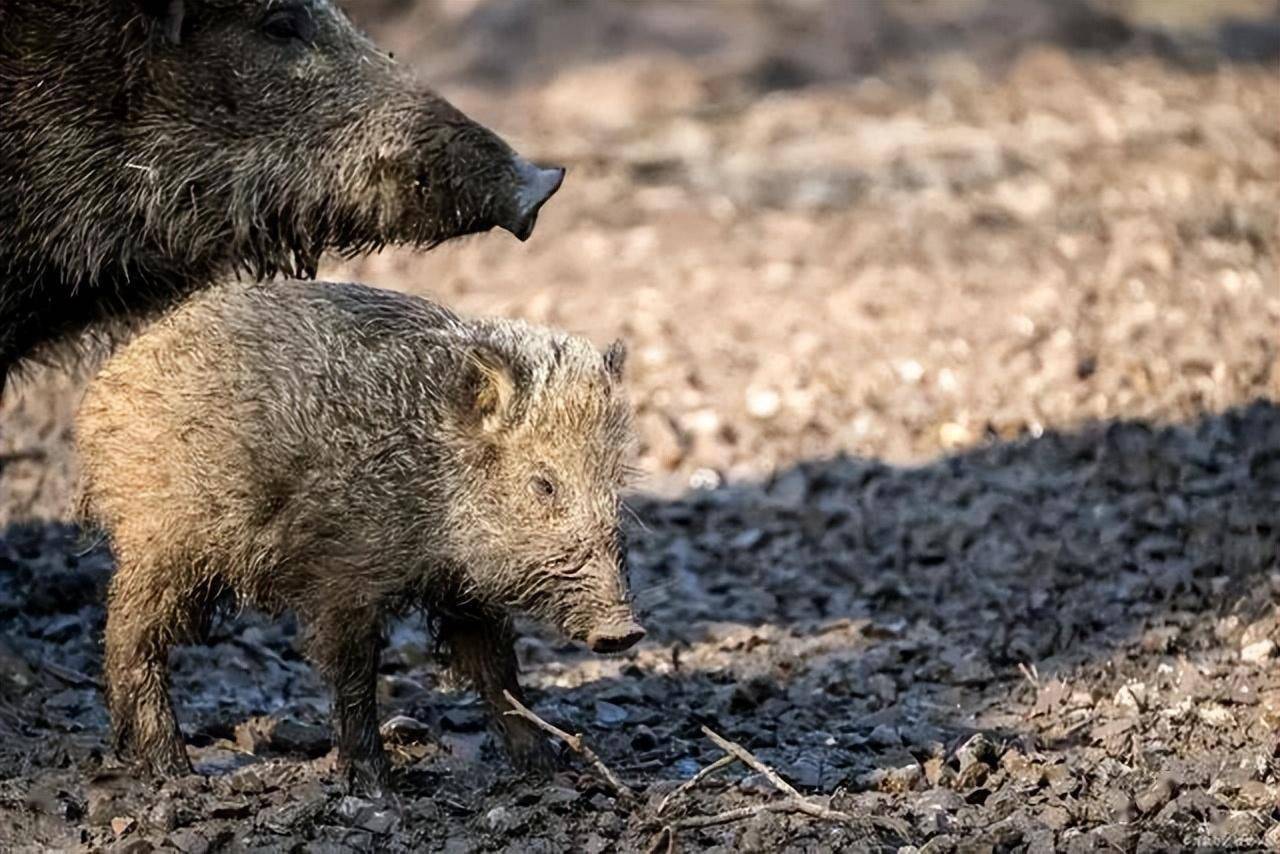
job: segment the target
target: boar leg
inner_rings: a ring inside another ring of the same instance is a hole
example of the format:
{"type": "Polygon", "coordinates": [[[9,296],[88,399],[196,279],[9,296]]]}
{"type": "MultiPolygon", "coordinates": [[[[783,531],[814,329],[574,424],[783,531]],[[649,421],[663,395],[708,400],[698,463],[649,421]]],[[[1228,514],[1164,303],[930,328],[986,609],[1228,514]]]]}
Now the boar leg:
{"type": "Polygon", "coordinates": [[[376,678],[381,632],[381,622],[376,612],[369,609],[336,607],[330,605],[303,616],[308,625],[307,652],[332,688],[332,713],[339,772],[360,791],[378,797],[389,787],[390,766],[378,729],[376,698],[376,678]]]}
{"type": "Polygon", "coordinates": [[[524,699],[518,680],[518,666],[514,648],[515,635],[510,621],[507,617],[489,615],[484,617],[464,618],[449,618],[441,627],[441,637],[451,653],[451,666],[457,674],[471,683],[488,705],[494,723],[504,741],[513,764],[524,771],[547,772],[555,767],[554,755],[541,731],[524,719],[503,714],[512,708],[502,694],[505,689],[523,703],[524,699]]]}
{"type": "Polygon", "coordinates": [[[196,632],[207,622],[206,603],[200,596],[190,596],[168,584],[168,574],[121,560],[110,587],[105,639],[104,676],[106,699],[112,723],[116,752],[139,759],[150,771],[167,777],[193,773],[176,720],[168,691],[168,655],[173,644],[196,632]]]}

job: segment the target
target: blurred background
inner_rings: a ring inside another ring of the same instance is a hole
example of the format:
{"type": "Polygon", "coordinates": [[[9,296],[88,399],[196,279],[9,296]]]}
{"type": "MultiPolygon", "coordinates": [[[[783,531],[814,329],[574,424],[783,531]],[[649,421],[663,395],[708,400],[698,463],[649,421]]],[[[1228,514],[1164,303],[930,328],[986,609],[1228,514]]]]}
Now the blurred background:
{"type": "MultiPolygon", "coordinates": [[[[527,245],[495,232],[423,254],[396,252],[320,272],[435,296],[467,312],[516,315],[569,328],[602,343],[618,335],[628,341],[650,490],[767,474],[788,463],[842,450],[892,461],[919,460],[986,441],[1115,417],[1184,418],[1275,392],[1280,293],[1276,270],[1280,39],[1280,2],[1268,0],[348,0],[346,9],[378,42],[527,155],[569,167],[569,177],[527,245]]],[[[10,414],[0,448],[30,448],[10,414]]],[[[48,424],[38,431],[57,459],[63,434],[48,424]]],[[[33,493],[25,486],[0,503],[8,514],[33,493]]],[[[9,478],[55,477],[43,462],[9,478]]]]}
{"type": "Polygon", "coordinates": [[[651,489],[769,473],[784,464],[841,450],[897,461],[918,460],[984,441],[1113,417],[1181,418],[1275,392],[1280,290],[1275,271],[1280,90],[1280,5],[1272,0],[640,0],[589,2],[570,0],[359,0],[349,10],[379,40],[477,118],[513,138],[518,149],[571,170],[527,247],[496,234],[421,256],[390,254],[339,273],[439,296],[472,311],[522,315],[606,340],[618,334],[629,341],[651,489]]]}
{"type": "MultiPolygon", "coordinates": [[[[1280,845],[1280,758],[1273,735],[1280,724],[1280,407],[1280,1],[1266,0],[346,0],[350,14],[382,44],[528,157],[570,169],[527,245],[495,232],[421,254],[397,250],[320,272],[431,296],[468,313],[513,315],[630,345],[629,377],[643,446],[632,564],[651,637],[625,659],[592,659],[542,634],[519,650],[539,710],[580,730],[627,775],[650,782],[686,779],[714,757],[697,728],[710,719],[805,789],[834,796],[839,809],[902,818],[910,841],[940,852],[961,841],[1158,850],[1180,845],[1280,845]]],[[[644,850],[657,830],[639,811],[512,781],[501,762],[476,763],[484,736],[468,699],[421,691],[435,684],[422,631],[398,628],[383,659],[384,710],[429,722],[443,735],[411,756],[408,800],[426,823],[399,842],[455,850],[644,850]]],[[[69,423],[79,380],[50,371],[19,385],[0,409],[0,522],[16,522],[0,538],[0,611],[14,621],[0,652],[94,673],[107,559],[101,549],[82,560],[67,520],[69,423]]],[[[322,722],[325,694],[291,649],[293,630],[243,616],[174,665],[185,721],[214,758],[246,709],[322,722]]],[[[734,850],[862,850],[858,832],[775,815],[689,837],[734,850]]],[[[105,722],[94,694],[80,686],[71,710],[48,703],[50,720],[100,748],[105,722]]],[[[694,798],[694,812],[760,801],[761,782],[739,776],[694,798]]],[[[332,817],[288,831],[309,842],[355,820],[332,817]]],[[[52,676],[31,676],[35,699],[74,693],[52,676]]]]}

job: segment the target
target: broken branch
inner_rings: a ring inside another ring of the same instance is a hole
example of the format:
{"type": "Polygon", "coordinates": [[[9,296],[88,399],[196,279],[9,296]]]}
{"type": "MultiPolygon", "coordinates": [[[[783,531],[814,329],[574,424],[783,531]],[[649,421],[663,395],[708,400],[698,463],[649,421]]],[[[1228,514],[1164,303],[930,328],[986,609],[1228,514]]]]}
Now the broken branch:
{"type": "Polygon", "coordinates": [[[728,754],[736,758],[756,771],[765,776],[774,787],[783,792],[798,798],[802,797],[798,791],[783,779],[774,771],[740,745],[719,735],[705,726],[701,726],[701,730],[707,737],[728,754]]]}
{"type": "Polygon", "coordinates": [[[712,774],[738,761],[736,756],[726,755],[719,758],[712,763],[700,769],[694,776],[666,795],[657,808],[656,814],[661,815],[665,810],[668,804],[673,798],[686,792],[695,786],[701,781],[712,774]]]}
{"type": "Polygon", "coordinates": [[[818,819],[854,825],[870,826],[892,832],[903,838],[907,838],[907,828],[903,823],[894,819],[873,816],[864,818],[828,807],[802,795],[771,768],[739,744],[724,738],[703,725],[702,732],[727,754],[702,769],[692,778],[670,794],[658,808],[659,815],[671,797],[688,789],[715,771],[739,760],[762,775],[776,788],[786,796],[783,800],[738,808],[707,816],[692,816],[681,819],[668,826],[673,832],[678,829],[707,827],[733,822],[763,813],[800,813],[818,819]]]}
{"type": "Polygon", "coordinates": [[[604,779],[622,799],[634,799],[634,792],[617,778],[593,750],[585,744],[580,734],[570,734],[544,720],[525,706],[508,691],[504,690],[504,697],[513,708],[504,715],[521,717],[566,744],[569,749],[583,757],[604,779]]]}

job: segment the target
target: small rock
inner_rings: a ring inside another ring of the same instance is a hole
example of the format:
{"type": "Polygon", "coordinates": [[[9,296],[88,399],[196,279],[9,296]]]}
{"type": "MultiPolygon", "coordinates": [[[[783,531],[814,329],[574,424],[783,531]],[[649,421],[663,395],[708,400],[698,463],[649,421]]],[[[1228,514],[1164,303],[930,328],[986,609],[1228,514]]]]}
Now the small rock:
{"type": "Polygon", "coordinates": [[[921,766],[917,763],[912,763],[890,770],[883,780],[880,787],[883,791],[896,792],[907,792],[914,789],[924,775],[921,766]]]}
{"type": "Polygon", "coordinates": [[[799,468],[794,468],[775,478],[769,488],[769,493],[772,498],[785,506],[796,508],[802,506],[807,497],[809,487],[808,478],[805,472],[799,468]]]}
{"type": "Polygon", "coordinates": [[[1072,816],[1065,808],[1055,805],[1051,805],[1044,808],[1040,813],[1038,817],[1041,822],[1046,826],[1056,831],[1060,831],[1071,825],[1072,821],[1072,816]]]}
{"type": "Polygon", "coordinates": [[[948,854],[957,850],[957,844],[954,838],[947,834],[943,833],[934,837],[924,844],[919,850],[919,854],[948,854]]]}
{"type": "Polygon", "coordinates": [[[746,394],[746,410],[752,417],[762,420],[767,420],[777,415],[781,407],[781,397],[778,392],[770,388],[755,388],[749,388],[746,394]]]}
{"type": "Polygon", "coordinates": [[[631,747],[637,751],[645,751],[650,750],[656,747],[658,742],[656,736],[650,727],[642,724],[636,727],[632,732],[631,747]]]}
{"type": "Polygon", "coordinates": [[[746,774],[739,782],[738,785],[739,790],[747,794],[754,795],[768,795],[776,790],[765,774],[757,773],[746,774]]]}
{"type": "Polygon", "coordinates": [[[216,818],[242,818],[252,813],[252,805],[247,798],[241,797],[237,798],[226,798],[215,802],[209,806],[210,815],[216,818]]]}
{"type": "Polygon", "coordinates": [[[541,803],[549,805],[573,803],[582,796],[577,790],[565,787],[557,786],[553,786],[543,792],[541,799],[541,803]]]}
{"type": "Polygon", "coordinates": [[[873,728],[868,737],[868,743],[874,747],[897,747],[902,745],[902,740],[896,728],[888,724],[879,724],[873,728]]]}
{"type": "Polygon", "coordinates": [[[1031,761],[1026,755],[1015,750],[1009,750],[1001,757],[1000,765],[1010,777],[1022,784],[1033,785],[1039,784],[1044,776],[1042,766],[1031,761]]]}
{"type": "Polygon", "coordinates": [[[1174,780],[1167,776],[1162,776],[1134,797],[1135,806],[1142,814],[1149,814],[1158,810],[1173,798],[1176,790],[1174,780]]]}
{"type": "Polygon", "coordinates": [[[1196,711],[1199,718],[1205,723],[1213,727],[1226,728],[1234,726],[1236,722],[1234,716],[1228,708],[1218,703],[1209,702],[1199,706],[1196,711]]]}
{"type": "Polygon", "coordinates": [[[1044,769],[1043,777],[1051,792],[1060,797],[1073,793],[1081,786],[1079,781],[1067,766],[1059,764],[1050,766],[1044,769]]]}
{"type": "Polygon", "coordinates": [[[1126,851],[1133,850],[1133,839],[1137,831],[1127,821],[1098,826],[1090,832],[1089,837],[1097,841],[1090,850],[1105,850],[1126,851]]]}
{"type": "Polygon", "coordinates": [[[1117,706],[1140,713],[1146,706],[1148,693],[1145,684],[1134,682],[1122,686],[1117,692],[1114,698],[1114,702],[1117,706]]]}
{"type": "Polygon", "coordinates": [[[1106,795],[1107,810],[1111,818],[1117,822],[1126,823],[1132,821],[1137,815],[1137,807],[1133,798],[1122,790],[1117,789],[1110,792],[1106,795]]]}
{"type": "Polygon", "coordinates": [[[380,730],[383,738],[389,741],[402,744],[425,741],[429,739],[431,732],[430,728],[424,723],[412,717],[405,715],[396,715],[382,724],[380,730]]]}
{"type": "Polygon", "coordinates": [[[484,821],[489,830],[496,833],[509,833],[518,829],[523,823],[523,818],[515,811],[506,807],[499,806],[488,811],[485,816],[484,821]]]}
{"type": "Polygon", "coordinates": [[[330,732],[327,727],[304,723],[291,718],[279,718],[264,716],[249,719],[236,727],[235,742],[240,748],[256,755],[270,752],[314,758],[322,756],[329,751],[331,744],[330,732]]]}
{"type": "Polygon", "coordinates": [[[1276,645],[1271,639],[1264,639],[1250,644],[1242,648],[1240,654],[1241,660],[1248,663],[1260,663],[1265,661],[1272,657],[1275,653],[1276,645]]]}
{"type": "Polygon", "coordinates": [[[385,835],[394,831],[400,823],[400,818],[395,810],[388,808],[374,808],[364,810],[358,815],[353,825],[376,835],[385,835]]]}
{"type": "Polygon", "coordinates": [[[617,727],[629,717],[628,710],[618,705],[603,700],[595,702],[595,719],[597,724],[610,728],[617,727]]]}
{"type": "Polygon", "coordinates": [[[131,817],[118,816],[111,819],[110,824],[113,833],[117,836],[121,836],[133,829],[136,825],[136,820],[131,817]]]}
{"type": "Polygon", "coordinates": [[[178,824],[178,813],[177,808],[173,801],[163,800],[153,806],[147,815],[147,827],[157,830],[167,832],[176,828],[178,824]]]}
{"type": "Polygon", "coordinates": [[[443,854],[472,854],[480,849],[478,844],[470,839],[460,836],[450,836],[445,842],[441,850],[443,854]]]}
{"type": "Polygon", "coordinates": [[[894,364],[894,368],[900,379],[906,384],[913,385],[921,381],[926,372],[925,368],[919,361],[912,359],[900,360],[894,364]]]}
{"type": "Polygon", "coordinates": [[[943,788],[934,788],[924,793],[916,802],[917,811],[923,812],[932,811],[955,811],[965,806],[964,800],[957,792],[943,788]]]}
{"type": "Polygon", "coordinates": [[[955,773],[942,757],[933,757],[923,763],[923,771],[927,782],[932,786],[939,786],[948,784],[954,779],[955,773]]]}
{"type": "Polygon", "coordinates": [[[755,547],[764,539],[765,535],[761,529],[753,527],[742,531],[729,540],[729,544],[734,550],[746,551],[755,547]]]}
{"type": "Polygon", "coordinates": [[[302,824],[312,820],[324,812],[327,802],[327,797],[321,784],[312,781],[292,790],[288,799],[277,807],[267,810],[260,815],[259,822],[270,831],[283,835],[288,834],[295,825],[302,824]]]}
{"type": "Polygon", "coordinates": [[[777,769],[784,772],[784,777],[801,789],[816,789],[821,787],[823,780],[823,765],[817,758],[810,756],[802,756],[789,763],[783,768],[777,769]]]}
{"type": "Polygon", "coordinates": [[[472,706],[451,708],[442,714],[440,719],[442,728],[456,732],[479,732],[485,730],[487,722],[486,714],[479,708],[472,706]]]}
{"type": "Polygon", "coordinates": [[[952,422],[945,422],[939,428],[939,440],[943,448],[950,450],[963,447],[973,443],[974,436],[972,430],[963,424],[952,422]]]}
{"type": "Polygon", "coordinates": [[[209,840],[195,830],[189,828],[185,828],[173,832],[168,835],[166,842],[172,847],[183,854],[207,854],[210,848],[209,840]]]}
{"type": "Polygon", "coordinates": [[[973,764],[980,763],[994,768],[998,760],[998,750],[985,734],[977,733],[962,745],[955,753],[962,773],[973,764]]]}

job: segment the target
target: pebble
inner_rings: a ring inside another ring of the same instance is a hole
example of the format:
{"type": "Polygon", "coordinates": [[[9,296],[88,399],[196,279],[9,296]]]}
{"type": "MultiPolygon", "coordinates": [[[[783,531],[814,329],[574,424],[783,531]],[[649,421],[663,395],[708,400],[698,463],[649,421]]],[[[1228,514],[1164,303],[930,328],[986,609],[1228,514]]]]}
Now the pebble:
{"type": "Polygon", "coordinates": [[[1270,659],[1274,654],[1276,649],[1276,645],[1271,639],[1264,639],[1250,644],[1242,648],[1240,654],[1242,661],[1249,663],[1260,663],[1270,659]]]}
{"type": "Polygon", "coordinates": [[[770,419],[777,415],[781,408],[781,397],[778,392],[770,388],[749,388],[746,394],[746,410],[753,417],[760,420],[770,419]]]}
{"type": "Polygon", "coordinates": [[[1134,798],[1135,805],[1142,814],[1149,814],[1158,810],[1174,797],[1175,791],[1175,784],[1172,778],[1165,776],[1158,779],[1137,794],[1134,798]]]}
{"type": "Polygon", "coordinates": [[[621,725],[629,716],[627,709],[604,700],[595,702],[595,722],[601,726],[608,728],[614,728],[621,725]]]}

